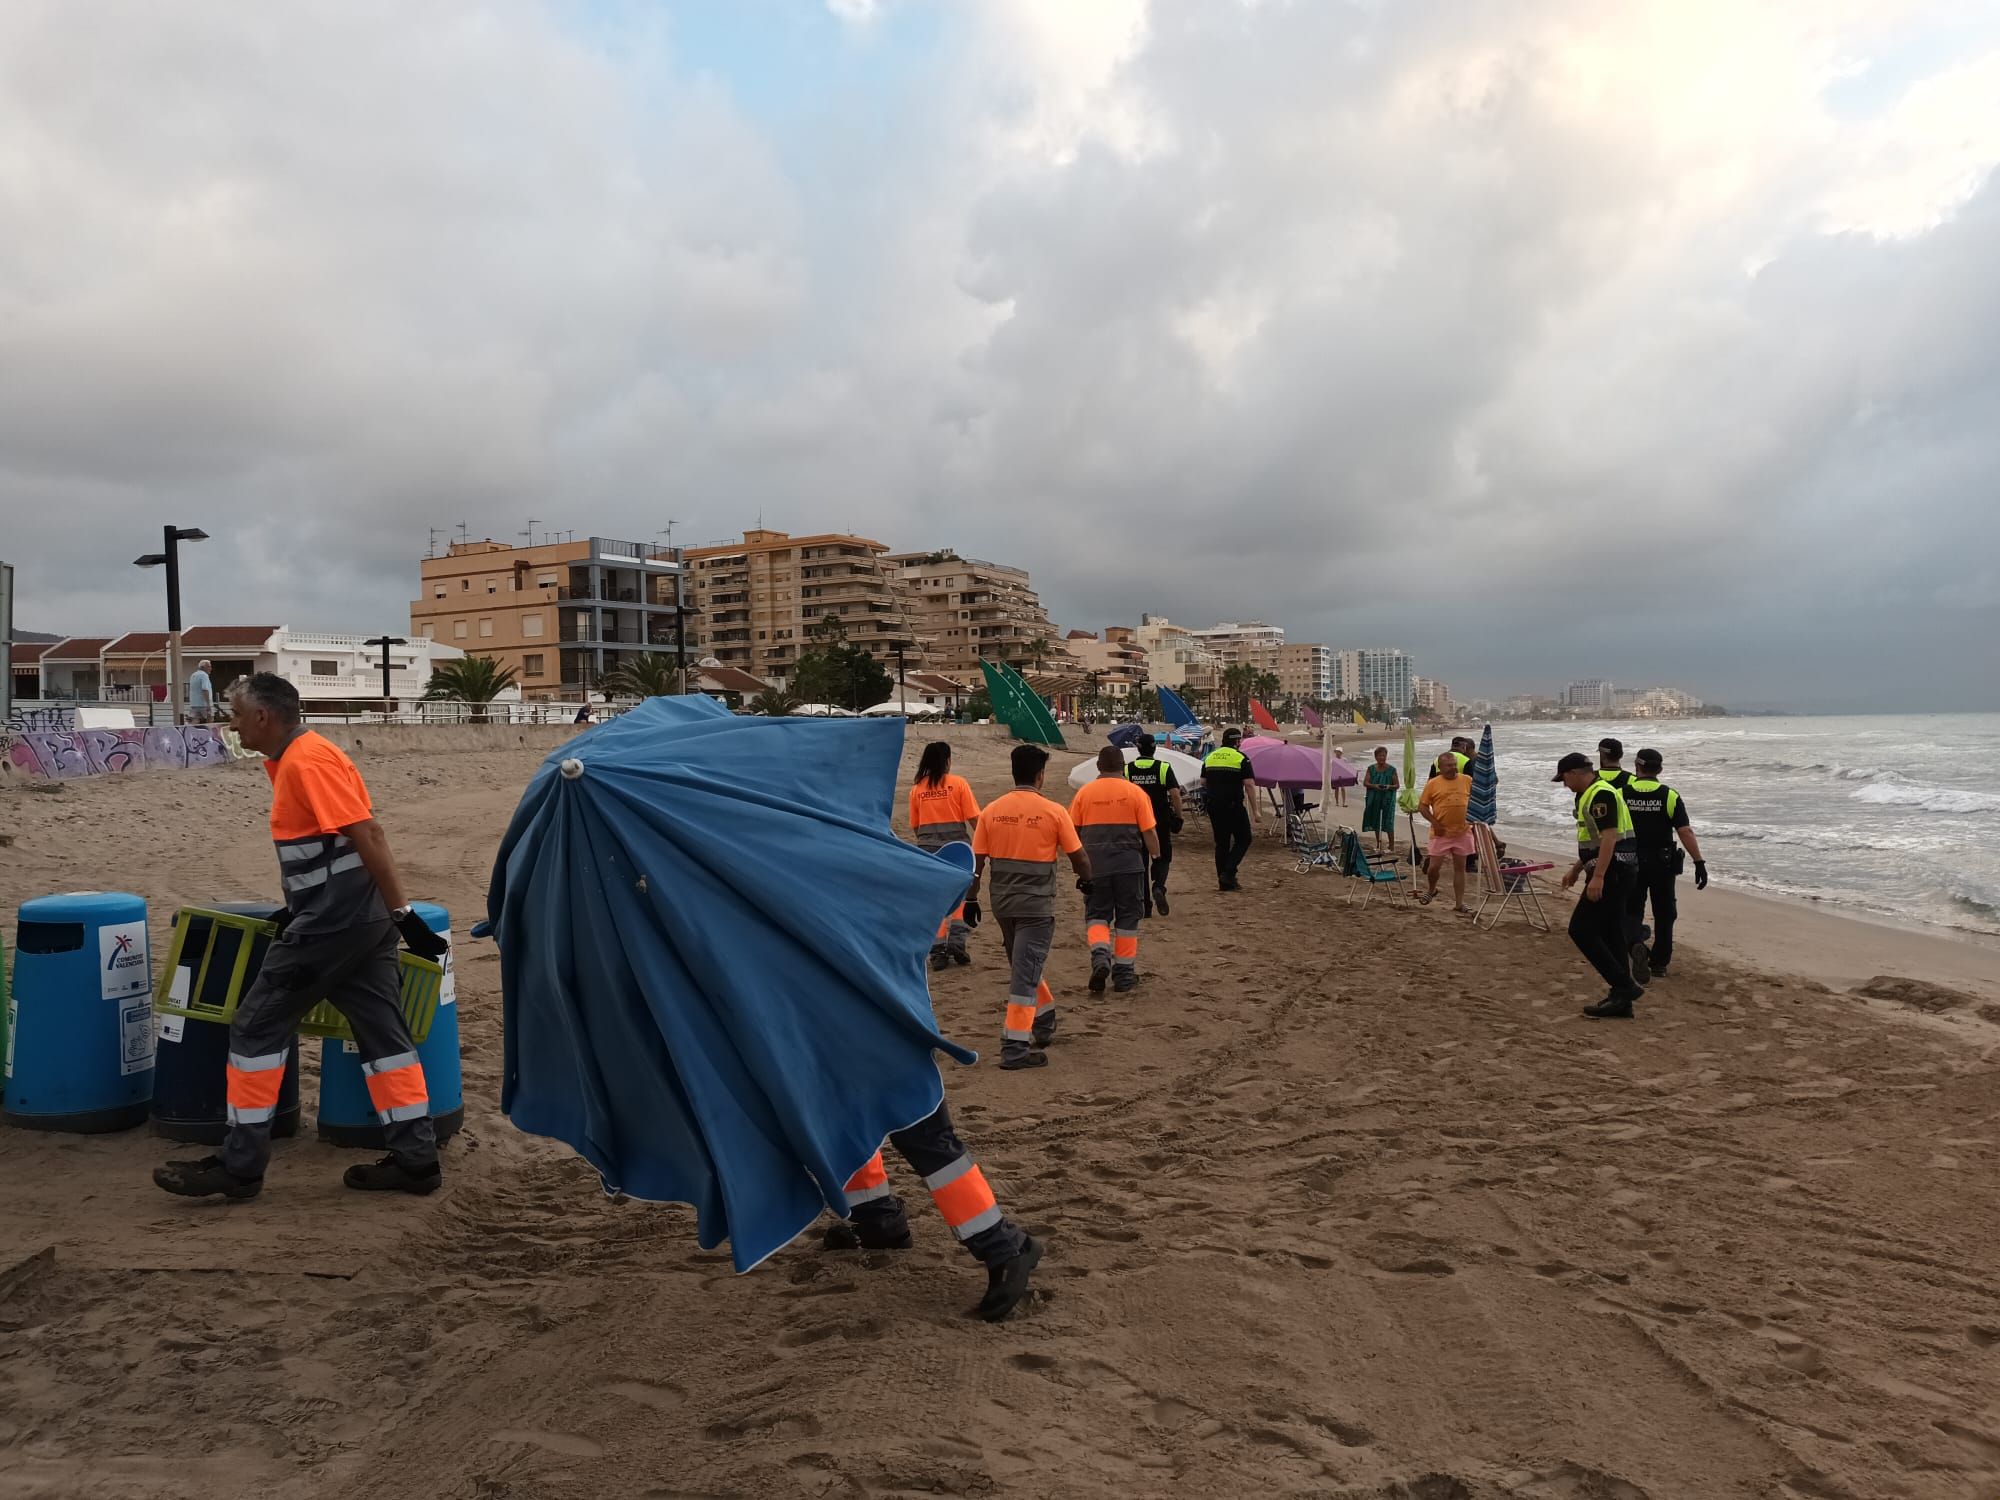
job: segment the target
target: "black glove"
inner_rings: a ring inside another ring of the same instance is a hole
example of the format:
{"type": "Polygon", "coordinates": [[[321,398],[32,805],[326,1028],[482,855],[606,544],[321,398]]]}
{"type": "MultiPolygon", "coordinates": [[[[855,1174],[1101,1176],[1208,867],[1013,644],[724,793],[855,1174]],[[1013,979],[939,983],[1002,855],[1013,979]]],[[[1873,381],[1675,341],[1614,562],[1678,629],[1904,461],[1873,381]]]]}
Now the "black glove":
{"type": "Polygon", "coordinates": [[[967,898],[963,904],[962,919],[967,927],[975,929],[980,925],[983,919],[983,913],[978,899],[974,896],[967,898]]]}
{"type": "Polygon", "coordinates": [[[449,943],[443,936],[431,930],[421,917],[407,906],[391,915],[405,945],[412,953],[430,960],[440,960],[449,950],[449,943]]]}
{"type": "Polygon", "coordinates": [[[1697,890],[1704,890],[1708,883],[1708,875],[1705,861],[1697,860],[1694,865],[1695,873],[1694,883],[1697,890]]]}
{"type": "Polygon", "coordinates": [[[1183,815],[1178,812],[1170,811],[1168,815],[1168,826],[1169,832],[1176,835],[1182,832],[1185,825],[1183,815]]]}
{"type": "Polygon", "coordinates": [[[1087,896],[1093,892],[1093,884],[1090,878],[1079,876],[1076,881],[1076,889],[1087,896]]]}
{"type": "Polygon", "coordinates": [[[295,914],[287,907],[283,907],[273,914],[269,920],[273,923],[276,936],[281,937],[290,923],[294,920],[295,914]]]}

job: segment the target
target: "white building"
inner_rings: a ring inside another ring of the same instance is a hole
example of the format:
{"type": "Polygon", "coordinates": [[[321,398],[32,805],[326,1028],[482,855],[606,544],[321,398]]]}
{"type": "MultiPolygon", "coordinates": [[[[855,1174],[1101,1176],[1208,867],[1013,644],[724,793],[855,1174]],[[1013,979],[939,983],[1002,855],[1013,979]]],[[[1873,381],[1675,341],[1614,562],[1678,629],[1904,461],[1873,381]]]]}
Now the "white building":
{"type": "MultiPolygon", "coordinates": [[[[309,705],[372,701],[382,698],[381,648],[366,645],[364,635],[296,631],[284,626],[194,626],[183,631],[182,660],[187,674],[206,658],[218,700],[234,679],[258,672],[272,672],[289,680],[309,705]]],[[[70,638],[41,653],[40,697],[50,701],[164,702],[167,695],[167,635],[163,632],[132,632],[121,636],[70,638]]],[[[462,658],[465,653],[454,646],[421,637],[389,648],[391,696],[408,703],[424,696],[435,663],[462,658]]]]}
{"type": "Polygon", "coordinates": [[[1334,652],[1335,682],[1333,697],[1365,702],[1380,699],[1391,711],[1402,712],[1411,707],[1414,694],[1414,675],[1411,658],[1402,650],[1393,648],[1359,648],[1334,652]]]}
{"type": "Polygon", "coordinates": [[[1616,688],[1611,681],[1599,679],[1583,679],[1567,683],[1560,697],[1563,705],[1567,709],[1608,714],[1616,710],[1616,688]]]}
{"type": "Polygon", "coordinates": [[[1281,627],[1254,620],[1245,622],[1223,622],[1213,626],[1193,630],[1188,633],[1207,649],[1221,667],[1247,663],[1263,671],[1276,672],[1279,668],[1279,653],[1285,642],[1285,632],[1281,627]]]}

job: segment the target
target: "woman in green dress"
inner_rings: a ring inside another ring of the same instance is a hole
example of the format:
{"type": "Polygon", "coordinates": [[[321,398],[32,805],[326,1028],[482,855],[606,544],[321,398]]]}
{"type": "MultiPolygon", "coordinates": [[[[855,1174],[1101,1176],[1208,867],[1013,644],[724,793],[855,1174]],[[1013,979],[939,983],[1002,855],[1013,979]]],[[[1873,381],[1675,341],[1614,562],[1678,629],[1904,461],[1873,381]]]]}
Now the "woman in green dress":
{"type": "Polygon", "coordinates": [[[1382,850],[1382,834],[1387,833],[1389,852],[1394,853],[1397,795],[1401,785],[1398,772],[1389,762],[1389,750],[1385,747],[1377,747],[1374,753],[1374,764],[1365,773],[1366,800],[1361,830],[1374,833],[1376,851],[1382,850]]]}

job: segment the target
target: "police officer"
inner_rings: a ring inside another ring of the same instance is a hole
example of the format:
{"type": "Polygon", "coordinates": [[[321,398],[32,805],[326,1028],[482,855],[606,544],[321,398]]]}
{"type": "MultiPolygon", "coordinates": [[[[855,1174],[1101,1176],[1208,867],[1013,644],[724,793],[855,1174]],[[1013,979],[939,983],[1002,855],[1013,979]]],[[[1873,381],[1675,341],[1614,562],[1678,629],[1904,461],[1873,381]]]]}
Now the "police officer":
{"type": "Polygon", "coordinates": [[[1146,792],[1153,805],[1159,851],[1151,863],[1146,915],[1150,917],[1155,909],[1162,917],[1171,914],[1166,887],[1173,856],[1173,838],[1184,826],[1181,789],[1173,766],[1157,756],[1157,742],[1151,734],[1142,734],[1137,741],[1138,756],[1124,768],[1127,779],[1146,792]]]}
{"type": "Polygon", "coordinates": [[[1630,773],[1622,768],[1623,746],[1619,739],[1607,736],[1598,742],[1599,778],[1623,789],[1631,779],[1630,773]]]}
{"type": "Polygon", "coordinates": [[[1219,889],[1226,892],[1241,890],[1237,874],[1242,860],[1252,844],[1252,828],[1258,817],[1252,788],[1254,783],[1250,761],[1239,748],[1243,731],[1233,725],[1224,731],[1222,745],[1207,754],[1202,769],[1206,808],[1215,839],[1215,860],[1219,889]]]}
{"type": "Polygon", "coordinates": [[[1646,899],[1651,895],[1653,935],[1649,956],[1650,978],[1664,977],[1671,961],[1677,909],[1675,883],[1687,857],[1694,859],[1695,889],[1704,890],[1708,882],[1707,870],[1684,803],[1676,790],[1657,779],[1664,763],[1659,751],[1648,748],[1636,752],[1636,774],[1622,789],[1634,826],[1638,852],[1637,873],[1630,895],[1630,922],[1643,922],[1646,899]],[[1685,849],[1675,847],[1676,836],[1685,849]]]}
{"type": "Polygon", "coordinates": [[[1563,784],[1574,796],[1578,858],[1561,882],[1566,890],[1582,875],[1587,877],[1585,890],[1572,915],[1568,931],[1574,943],[1609,986],[1605,998],[1582,1012],[1592,1019],[1632,1018],[1632,1004],[1643,992],[1627,949],[1626,922],[1636,870],[1637,848],[1633,822],[1621,787],[1601,778],[1585,755],[1575,752],[1561,757],[1554,780],[1563,784]]]}

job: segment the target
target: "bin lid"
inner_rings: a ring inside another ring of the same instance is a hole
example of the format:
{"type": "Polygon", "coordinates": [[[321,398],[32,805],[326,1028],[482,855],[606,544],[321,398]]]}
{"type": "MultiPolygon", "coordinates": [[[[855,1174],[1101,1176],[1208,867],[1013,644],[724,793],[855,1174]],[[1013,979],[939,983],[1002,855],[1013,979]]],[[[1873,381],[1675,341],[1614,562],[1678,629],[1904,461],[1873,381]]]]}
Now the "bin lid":
{"type": "Polygon", "coordinates": [[[144,920],[147,914],[144,897],[123,892],[80,891],[37,897],[22,903],[18,910],[18,919],[23,922],[62,923],[105,923],[144,920]]]}

